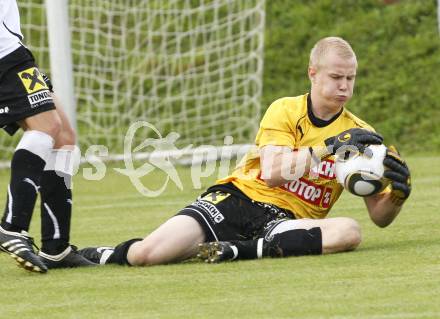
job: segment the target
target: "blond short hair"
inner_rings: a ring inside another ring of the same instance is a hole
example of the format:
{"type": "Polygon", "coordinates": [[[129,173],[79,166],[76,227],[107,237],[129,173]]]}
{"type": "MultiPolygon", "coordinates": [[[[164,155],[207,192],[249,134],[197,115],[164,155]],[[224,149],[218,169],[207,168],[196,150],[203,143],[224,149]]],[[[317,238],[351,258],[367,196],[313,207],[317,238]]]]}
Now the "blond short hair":
{"type": "Polygon", "coordinates": [[[353,58],[356,59],[356,55],[349,43],[345,40],[339,37],[327,37],[320,40],[316,43],[312,49],[310,54],[309,67],[319,68],[321,65],[322,58],[331,51],[335,51],[338,56],[345,59],[349,59],[353,58]]]}

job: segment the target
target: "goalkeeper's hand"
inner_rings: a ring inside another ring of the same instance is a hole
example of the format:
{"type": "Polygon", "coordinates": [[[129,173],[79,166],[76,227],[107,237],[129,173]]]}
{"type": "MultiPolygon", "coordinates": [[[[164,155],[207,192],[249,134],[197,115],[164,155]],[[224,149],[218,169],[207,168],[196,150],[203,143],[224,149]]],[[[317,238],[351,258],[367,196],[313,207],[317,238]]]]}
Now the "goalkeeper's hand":
{"type": "Polygon", "coordinates": [[[408,166],[402,158],[397,150],[394,146],[390,146],[387,150],[385,158],[383,163],[386,168],[384,173],[384,177],[388,178],[391,182],[391,186],[392,190],[391,195],[391,199],[396,205],[401,206],[408,197],[409,197],[411,190],[410,172],[408,166]]]}
{"type": "Polygon", "coordinates": [[[338,135],[329,138],[325,140],[325,144],[329,155],[342,154],[348,151],[358,151],[361,153],[371,157],[372,153],[365,147],[372,144],[376,144],[380,145],[383,141],[383,137],[379,134],[375,132],[365,129],[357,128],[353,128],[348,130],[344,131],[338,135]]]}

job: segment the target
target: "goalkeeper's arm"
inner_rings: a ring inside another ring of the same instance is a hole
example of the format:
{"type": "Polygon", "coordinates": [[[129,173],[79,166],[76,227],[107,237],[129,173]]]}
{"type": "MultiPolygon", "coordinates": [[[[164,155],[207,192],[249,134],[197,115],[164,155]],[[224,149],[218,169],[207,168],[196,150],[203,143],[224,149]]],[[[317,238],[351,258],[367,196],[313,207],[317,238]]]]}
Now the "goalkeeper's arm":
{"type": "Polygon", "coordinates": [[[387,149],[387,153],[384,160],[385,171],[383,175],[391,181],[390,187],[387,191],[365,198],[365,202],[371,218],[375,224],[381,227],[386,227],[393,221],[400,211],[403,204],[409,196],[411,191],[410,172],[408,167],[397,151],[395,147],[391,146],[387,149]]]}
{"type": "Polygon", "coordinates": [[[381,144],[383,140],[382,136],[374,132],[365,129],[353,128],[325,140],[325,146],[317,147],[304,147],[294,151],[290,147],[270,145],[265,146],[260,149],[260,164],[262,173],[261,177],[269,187],[276,187],[292,180],[298,179],[310,171],[311,166],[318,166],[321,160],[331,155],[335,155],[338,152],[344,152],[348,150],[355,150],[364,153],[367,145],[374,144],[381,144]]]}
{"type": "MultiPolygon", "coordinates": [[[[301,177],[309,172],[311,166],[315,162],[310,148],[305,147],[298,150],[294,150],[289,147],[283,146],[268,145],[260,148],[260,157],[261,179],[264,180],[269,187],[276,187],[286,183],[287,182],[301,177]]],[[[319,164],[319,159],[317,159],[317,164],[319,164]]]]}

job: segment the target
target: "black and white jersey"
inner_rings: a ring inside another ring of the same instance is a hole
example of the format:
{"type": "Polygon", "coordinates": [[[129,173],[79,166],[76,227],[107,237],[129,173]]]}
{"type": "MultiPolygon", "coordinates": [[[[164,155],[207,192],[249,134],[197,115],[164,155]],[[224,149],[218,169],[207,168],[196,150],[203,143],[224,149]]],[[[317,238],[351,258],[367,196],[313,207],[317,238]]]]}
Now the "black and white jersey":
{"type": "Polygon", "coordinates": [[[20,27],[20,20],[18,8],[16,0],[0,0],[0,59],[12,52],[21,46],[21,41],[23,38],[20,27]]]}

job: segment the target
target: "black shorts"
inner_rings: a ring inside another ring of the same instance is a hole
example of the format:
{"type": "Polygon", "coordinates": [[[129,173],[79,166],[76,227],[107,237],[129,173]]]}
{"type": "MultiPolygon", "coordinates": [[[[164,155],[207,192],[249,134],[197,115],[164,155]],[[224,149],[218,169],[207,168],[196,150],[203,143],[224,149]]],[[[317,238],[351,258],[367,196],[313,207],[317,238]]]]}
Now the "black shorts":
{"type": "Polygon", "coordinates": [[[39,113],[54,109],[55,107],[50,91],[49,87],[38,68],[31,52],[22,45],[16,50],[1,59],[0,60],[0,127],[6,130],[8,134],[13,135],[19,127],[16,122],[24,119],[39,113]]]}
{"type": "Polygon", "coordinates": [[[206,241],[250,240],[263,236],[265,230],[278,220],[289,218],[293,219],[296,217],[291,212],[280,208],[274,205],[257,202],[252,200],[243,193],[231,183],[226,184],[216,185],[211,187],[196,200],[195,202],[181,210],[177,215],[185,215],[190,216],[197,220],[204,230],[206,237],[206,241]]]}

